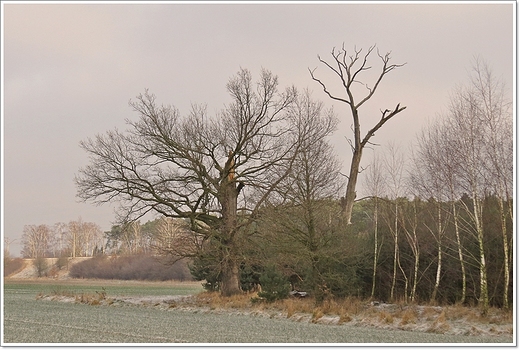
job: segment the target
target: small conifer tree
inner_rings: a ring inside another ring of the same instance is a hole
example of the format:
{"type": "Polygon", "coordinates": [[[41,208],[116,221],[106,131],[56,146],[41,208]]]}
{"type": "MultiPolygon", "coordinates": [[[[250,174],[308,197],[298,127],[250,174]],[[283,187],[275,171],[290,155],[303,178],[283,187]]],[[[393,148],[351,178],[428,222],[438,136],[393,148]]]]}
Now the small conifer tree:
{"type": "Polygon", "coordinates": [[[262,291],[258,293],[258,296],[264,298],[269,302],[273,302],[276,300],[281,300],[286,298],[289,296],[290,288],[290,284],[287,279],[278,271],[275,266],[271,265],[266,267],[259,280],[262,288],[262,291]]]}

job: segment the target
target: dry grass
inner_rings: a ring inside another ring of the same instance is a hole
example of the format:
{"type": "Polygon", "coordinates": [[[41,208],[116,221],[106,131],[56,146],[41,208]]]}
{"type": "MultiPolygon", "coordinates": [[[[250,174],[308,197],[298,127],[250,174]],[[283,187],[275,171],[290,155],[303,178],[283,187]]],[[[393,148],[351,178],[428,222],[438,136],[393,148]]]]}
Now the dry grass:
{"type": "Polygon", "coordinates": [[[386,311],[381,311],[379,314],[379,320],[384,323],[389,324],[393,324],[394,320],[393,316],[388,312],[386,311]]]}
{"type": "MultiPolygon", "coordinates": [[[[259,298],[256,293],[241,294],[229,297],[225,297],[216,292],[202,292],[189,299],[178,301],[168,301],[168,308],[186,306],[207,308],[211,310],[224,310],[229,309],[249,313],[266,315],[271,318],[278,317],[290,318],[296,321],[306,320],[315,323],[327,323],[342,324],[346,323],[370,325],[383,328],[394,327],[401,329],[410,330],[420,329],[427,332],[443,334],[450,333],[472,335],[480,335],[484,332],[488,334],[509,335],[513,334],[513,316],[512,311],[491,308],[486,316],[482,316],[478,308],[455,305],[441,307],[437,306],[400,303],[401,304],[378,304],[372,305],[369,301],[356,298],[335,299],[331,298],[325,300],[321,303],[316,303],[315,298],[290,298],[269,303],[259,298]]],[[[74,293],[65,289],[57,289],[54,295],[73,296],[75,302],[92,305],[109,304],[115,302],[107,296],[105,291],[93,293],[74,293]]],[[[37,298],[45,297],[40,293],[37,298]]]]}
{"type": "Polygon", "coordinates": [[[291,298],[268,303],[262,301],[253,303],[251,299],[259,301],[256,294],[243,294],[230,297],[223,297],[217,292],[204,292],[197,295],[196,300],[198,306],[208,306],[212,309],[249,309],[268,312],[278,311],[285,314],[288,319],[297,314],[304,314],[311,315],[311,319],[315,322],[325,315],[339,316],[339,323],[350,322],[354,319],[378,319],[381,323],[389,325],[396,323],[400,326],[413,325],[422,322],[430,323],[430,332],[442,332],[450,327],[449,322],[464,321],[481,324],[494,324],[499,325],[512,324],[513,318],[512,312],[504,311],[500,309],[490,309],[488,316],[482,316],[477,308],[472,308],[460,305],[460,304],[442,307],[429,305],[425,306],[419,306],[415,304],[408,304],[404,302],[385,307],[370,306],[369,302],[358,298],[350,297],[343,299],[337,299],[329,298],[318,304],[313,298],[291,298]]]}
{"type": "Polygon", "coordinates": [[[213,310],[216,309],[240,309],[249,308],[253,306],[253,302],[251,300],[251,294],[240,294],[232,296],[226,297],[217,292],[203,292],[196,295],[195,303],[199,306],[204,306],[208,307],[213,310]]]}
{"type": "Polygon", "coordinates": [[[417,323],[417,317],[418,315],[417,308],[413,307],[410,307],[403,311],[400,316],[401,320],[399,324],[402,326],[409,324],[413,324],[417,323]]]}
{"type": "Polygon", "coordinates": [[[347,323],[352,321],[352,317],[347,313],[344,313],[340,314],[340,319],[339,317],[338,324],[340,324],[347,323]]]}
{"type": "Polygon", "coordinates": [[[438,309],[430,306],[425,306],[420,314],[420,317],[425,319],[428,321],[432,321],[436,319],[440,312],[438,309]]]}
{"type": "Polygon", "coordinates": [[[322,309],[318,307],[313,310],[311,322],[315,323],[321,318],[325,315],[322,309]]]}
{"type": "Polygon", "coordinates": [[[439,315],[430,326],[427,331],[429,332],[443,334],[450,330],[451,326],[447,322],[446,318],[446,314],[444,310],[442,310],[442,311],[439,315]]]}
{"type": "MultiPolygon", "coordinates": [[[[51,300],[55,300],[61,297],[68,298],[73,298],[75,303],[78,303],[92,305],[100,305],[103,303],[110,305],[113,303],[113,299],[107,298],[107,294],[105,288],[102,288],[101,291],[95,291],[95,293],[77,293],[73,291],[59,287],[57,287],[52,291],[51,296],[51,300]]],[[[36,299],[41,299],[48,296],[43,293],[44,292],[39,292],[36,297],[36,299]]]]}

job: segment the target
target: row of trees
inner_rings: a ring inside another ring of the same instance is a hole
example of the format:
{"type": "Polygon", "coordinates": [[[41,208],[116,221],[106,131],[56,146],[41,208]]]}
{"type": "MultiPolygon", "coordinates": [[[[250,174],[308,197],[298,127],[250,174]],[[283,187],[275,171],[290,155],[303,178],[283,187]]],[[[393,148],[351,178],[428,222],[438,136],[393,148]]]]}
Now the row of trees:
{"type": "MultiPolygon", "coordinates": [[[[242,280],[257,282],[266,267],[273,265],[295,285],[313,293],[318,300],[330,295],[342,296],[351,295],[389,300],[480,304],[484,314],[491,305],[510,309],[513,295],[512,267],[513,221],[513,130],[510,106],[503,87],[485,64],[476,59],[470,83],[454,91],[447,113],[439,117],[419,134],[408,157],[395,143],[376,151],[374,158],[364,174],[364,188],[368,196],[358,200],[353,207],[351,225],[344,225],[341,202],[337,200],[338,168],[334,155],[324,140],[301,152],[294,162],[294,169],[280,186],[281,196],[272,198],[262,209],[254,229],[243,233],[242,280]]],[[[217,260],[211,249],[195,261],[201,268],[195,271],[200,277],[212,282],[208,287],[218,287],[217,260]]]]}
{"type": "Polygon", "coordinates": [[[113,225],[110,231],[102,232],[100,226],[94,223],[81,221],[81,219],[67,223],[60,222],[53,225],[25,225],[21,241],[22,245],[21,257],[28,258],[79,257],[89,257],[99,255],[145,255],[153,254],[166,255],[173,243],[179,244],[183,237],[189,237],[189,229],[184,222],[170,218],[164,217],[141,224],[139,220],[122,225],[113,225]]]}
{"type": "Polygon", "coordinates": [[[59,222],[53,225],[39,224],[41,225],[25,225],[21,239],[22,248],[21,253],[22,257],[27,258],[59,257],[66,256],[74,257],[87,256],[93,256],[97,253],[102,251],[104,244],[104,235],[99,225],[91,222],[85,222],[79,219],[68,223],[59,222]]]}
{"type": "MultiPolygon", "coordinates": [[[[479,302],[486,311],[489,303],[489,291],[487,246],[489,229],[486,225],[485,216],[495,212],[500,224],[500,235],[503,251],[502,265],[503,281],[503,306],[508,307],[509,284],[512,272],[512,248],[513,192],[513,121],[511,111],[511,102],[506,98],[505,87],[492,73],[489,67],[476,58],[474,67],[469,84],[459,88],[453,93],[447,114],[427,128],[418,139],[417,151],[413,158],[413,175],[411,179],[411,186],[416,194],[433,198],[439,203],[443,201],[451,203],[451,215],[456,234],[457,246],[456,252],[459,259],[462,278],[462,290],[461,301],[466,297],[466,264],[477,264],[479,271],[479,302]],[[470,234],[478,244],[479,250],[473,255],[468,257],[466,247],[462,244],[463,234],[470,234]],[[462,194],[466,195],[470,201],[462,201],[462,206],[458,208],[455,201],[462,194]],[[491,212],[485,201],[493,197],[497,204],[491,212]]],[[[437,261],[440,271],[442,264],[442,251],[444,231],[442,209],[440,205],[437,211],[437,223],[435,233],[439,253],[437,261]]]]}
{"type": "MultiPolygon", "coordinates": [[[[250,72],[242,68],[226,85],[232,100],[221,112],[211,116],[203,106],[194,105],[188,115],[183,116],[174,106],[158,106],[155,96],[147,91],[130,104],[140,117],[137,121],[128,120],[127,132],[111,131],[80,143],[92,160],[89,165],[81,169],[75,179],[79,198],[99,204],[116,201],[120,204],[119,220],[127,227],[150,211],[177,221],[165,221],[166,227],[177,227],[176,234],[162,237],[162,252],[175,260],[185,256],[193,259],[193,273],[226,295],[240,293],[246,280],[254,284],[267,262],[295,284],[305,284],[320,300],[328,295],[366,294],[365,278],[369,275],[370,295],[412,298],[430,293],[433,300],[437,299],[446,265],[447,245],[446,232],[453,222],[459,260],[469,271],[471,251],[465,244],[476,242],[478,246],[478,299],[486,310],[489,303],[487,295],[486,230],[484,214],[491,206],[484,206],[485,198],[497,198],[502,216],[504,257],[510,256],[510,222],[512,218],[509,169],[500,167],[512,165],[512,158],[503,158],[513,143],[502,135],[512,130],[498,121],[511,119],[504,97],[487,69],[478,63],[470,86],[455,94],[450,112],[443,121],[425,130],[412,158],[408,177],[398,151],[384,157],[390,170],[378,175],[376,163],[371,167],[373,174],[370,190],[370,211],[362,201],[355,205],[355,191],[362,153],[377,130],[405,108],[398,104],[395,108],[381,110],[381,117],[362,137],[360,109],[374,94],[386,74],[403,65],[390,65],[390,55],[377,54],[383,67],[372,84],[358,84],[362,75],[372,67],[368,62],[375,48],[370,48],[364,55],[360,49],[349,56],[345,49],[332,52],[333,63],[319,59],[340,81],[338,95],[316,76],[316,69],[309,72],[329,97],[346,104],[353,119],[352,162],[344,196],[339,197],[345,186],[337,158],[327,140],[337,127],[337,117],[307,91],[298,91],[293,87],[279,92],[277,77],[263,69],[256,84],[250,72]],[[391,277],[381,279],[381,257],[389,240],[391,244],[391,277]],[[433,291],[419,283],[431,266],[436,266],[433,291]],[[404,266],[404,242],[410,247],[414,262],[412,275],[404,266]],[[436,260],[423,263],[433,245],[425,237],[434,237],[436,260]],[[435,225],[420,216],[432,205],[434,210],[435,225]],[[392,215],[381,216],[389,202],[392,215]],[[364,208],[361,217],[354,215],[356,208],[364,208]],[[374,237],[368,252],[366,237],[374,237]],[[441,147],[434,148],[437,133],[441,147]],[[386,290],[383,280],[391,283],[386,290]],[[450,171],[452,182],[445,176],[450,171]],[[371,256],[370,265],[364,263],[371,256]]],[[[134,233],[132,243],[119,243],[131,250],[142,243],[134,233]]],[[[510,259],[505,259],[508,266],[503,269],[503,279],[510,268],[510,259]]],[[[475,275],[462,273],[466,282],[475,275]]]]}

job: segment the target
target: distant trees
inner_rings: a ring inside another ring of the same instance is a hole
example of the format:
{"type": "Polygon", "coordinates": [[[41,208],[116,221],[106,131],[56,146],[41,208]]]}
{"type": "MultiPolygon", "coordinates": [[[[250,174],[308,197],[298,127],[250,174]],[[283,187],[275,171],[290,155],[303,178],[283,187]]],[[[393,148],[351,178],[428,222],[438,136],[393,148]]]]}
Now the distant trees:
{"type": "Polygon", "coordinates": [[[335,87],[324,83],[322,79],[317,78],[315,74],[316,69],[312,70],[309,69],[312,79],[320,84],[327,96],[334,100],[339,101],[348,105],[352,119],[353,140],[349,140],[352,152],[351,163],[345,197],[341,202],[343,213],[347,223],[351,223],[352,210],[356,196],[356,187],[363,150],[377,131],[394,116],[403,111],[407,107],[401,107],[399,103],[392,109],[381,110],[381,117],[363,136],[361,132],[361,122],[360,109],[366,102],[372,98],[385,75],[405,64],[390,64],[391,52],[382,55],[376,50],[382,64],[381,72],[376,75],[373,83],[362,83],[359,76],[373,67],[367,62],[376,47],[372,46],[362,55],[362,49],[354,49],[354,53],[349,55],[343,45],[342,50],[331,49],[332,64],[318,56],[318,60],[339,78],[339,84],[335,87]],[[361,92],[358,89],[359,85],[364,85],[365,91],[361,92]],[[336,87],[343,91],[339,94],[335,93],[336,87]]]}
{"type": "Polygon", "coordinates": [[[24,228],[21,240],[22,246],[22,256],[30,258],[37,258],[46,256],[49,252],[52,245],[52,237],[50,228],[46,225],[25,225],[24,228]]]}
{"type": "Polygon", "coordinates": [[[66,223],[57,223],[51,226],[43,224],[37,225],[25,225],[21,240],[22,248],[21,253],[24,258],[38,258],[68,256],[72,257],[87,256],[93,256],[98,251],[103,250],[103,234],[100,228],[97,224],[89,222],[84,222],[80,219],[66,223]]]}

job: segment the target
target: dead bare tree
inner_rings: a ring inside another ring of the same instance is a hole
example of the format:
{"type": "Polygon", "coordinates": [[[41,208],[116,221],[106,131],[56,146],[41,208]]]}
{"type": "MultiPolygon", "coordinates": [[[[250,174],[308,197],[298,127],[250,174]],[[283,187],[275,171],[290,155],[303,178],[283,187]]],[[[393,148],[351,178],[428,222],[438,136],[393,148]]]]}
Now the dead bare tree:
{"type": "Polygon", "coordinates": [[[208,116],[205,107],[193,105],[190,115],[183,118],[174,106],[159,106],[154,95],[146,92],[130,104],[140,117],[138,121],[127,121],[129,128],[128,132],[110,131],[103,135],[81,142],[81,146],[90,156],[91,164],[81,169],[75,179],[80,199],[98,204],[118,201],[121,209],[119,213],[123,221],[134,220],[149,212],[158,213],[166,217],[186,219],[190,224],[190,230],[208,240],[212,240],[218,251],[220,271],[222,276],[221,291],[224,296],[240,293],[238,259],[241,244],[240,237],[241,231],[255,216],[260,206],[287,173],[294,155],[298,150],[298,137],[294,135],[291,123],[285,121],[284,112],[297,95],[294,87],[279,93],[277,77],[266,70],[262,70],[259,81],[255,84],[249,71],[242,68],[226,85],[233,101],[216,117],[208,116]]]}
{"type": "Polygon", "coordinates": [[[368,63],[369,58],[376,46],[371,46],[364,55],[361,49],[354,49],[354,55],[349,55],[343,44],[342,50],[337,50],[333,48],[331,54],[333,62],[330,63],[318,56],[318,60],[333,72],[339,79],[341,83],[342,94],[338,95],[320,79],[316,77],[315,73],[316,69],[309,70],[312,79],[320,84],[325,92],[331,99],[344,103],[349,106],[350,111],[353,123],[353,132],[354,136],[353,141],[349,139],[352,152],[352,156],[350,169],[345,197],[342,200],[342,210],[348,224],[350,224],[353,205],[356,197],[356,186],[364,147],[371,142],[370,140],[379,129],[394,116],[403,111],[407,107],[401,107],[399,103],[391,110],[389,109],[381,110],[381,118],[362,136],[361,132],[360,109],[365,103],[373,97],[381,82],[385,75],[397,68],[401,67],[405,64],[390,64],[391,52],[381,55],[377,49],[377,56],[381,59],[382,64],[382,68],[372,85],[364,84],[366,90],[359,99],[355,95],[355,88],[356,84],[363,84],[358,80],[360,74],[372,68],[368,63]]]}

